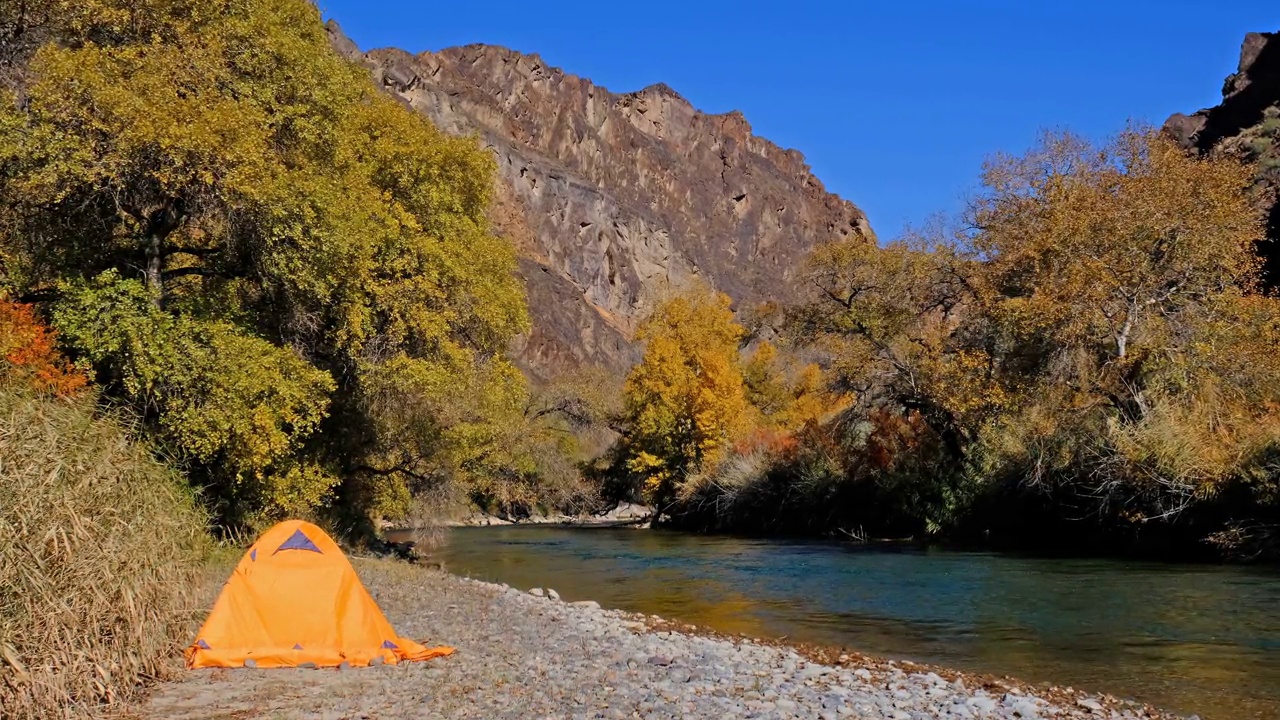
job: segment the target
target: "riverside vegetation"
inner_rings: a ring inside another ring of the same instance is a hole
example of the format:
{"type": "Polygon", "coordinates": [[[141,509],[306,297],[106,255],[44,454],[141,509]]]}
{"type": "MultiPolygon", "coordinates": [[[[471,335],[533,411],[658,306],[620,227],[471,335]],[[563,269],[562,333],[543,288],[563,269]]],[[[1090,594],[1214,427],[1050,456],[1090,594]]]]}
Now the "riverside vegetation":
{"type": "Polygon", "coordinates": [[[124,418],[98,407],[91,393],[80,392],[86,380],[54,352],[48,335],[27,309],[0,303],[0,352],[7,364],[0,382],[0,708],[6,718],[45,718],[86,714],[95,704],[127,699],[135,693],[139,679],[162,675],[161,659],[174,652],[198,601],[193,584],[210,549],[206,517],[178,472],[158,462],[146,446],[131,439],[133,427],[124,418]]]}
{"type": "Polygon", "coordinates": [[[388,97],[329,47],[318,10],[305,0],[55,0],[0,6],[0,411],[0,698],[16,717],[68,714],[130,694],[186,631],[187,579],[207,554],[206,530],[233,537],[284,516],[312,517],[356,545],[372,539],[378,522],[408,523],[457,501],[519,517],[537,506],[582,512],[622,498],[653,502],[659,519],[684,528],[1054,541],[1075,548],[1127,549],[1135,538],[1168,540],[1182,554],[1213,546],[1240,557],[1265,557],[1275,549],[1280,425],[1280,303],[1260,286],[1254,245],[1263,235],[1252,167],[1228,156],[1191,157],[1157,133],[1136,127],[1102,147],[1054,135],[1026,156],[996,158],[984,171],[984,191],[959,223],[883,246],[855,240],[821,247],[809,261],[809,302],[737,310],[711,290],[678,289],[641,330],[646,356],[624,380],[590,370],[531,386],[505,353],[528,322],[512,244],[488,228],[495,160],[472,138],[451,137],[388,97]]]}
{"type": "Polygon", "coordinates": [[[506,506],[543,498],[569,505],[576,493],[577,474],[550,488],[541,468],[575,452],[554,392],[534,396],[502,351],[527,320],[510,244],[488,232],[485,217],[494,162],[471,138],[451,138],[378,92],[366,75],[331,52],[316,8],[305,0],[64,1],[0,5],[4,98],[0,105],[0,244],[5,390],[0,485],[4,590],[0,607],[0,678],[6,718],[82,713],[99,701],[125,698],[185,634],[186,568],[201,558],[191,533],[246,532],[284,514],[317,517],[356,542],[369,536],[373,518],[407,516],[416,497],[451,492],[506,506]],[[210,517],[198,513],[180,476],[210,517]]]}
{"type": "Polygon", "coordinates": [[[1024,157],[996,157],[984,169],[982,190],[960,221],[880,247],[860,242],[831,243],[815,252],[808,265],[812,300],[773,314],[789,349],[781,354],[768,341],[738,349],[748,334],[714,297],[676,299],[650,322],[648,351],[626,385],[628,429],[614,456],[612,472],[627,475],[678,525],[698,528],[1001,541],[1113,552],[1153,546],[1185,556],[1275,557],[1280,439],[1280,300],[1260,284],[1257,245],[1265,237],[1261,204],[1253,188],[1255,169],[1230,157],[1191,157],[1157,131],[1134,127],[1101,147],[1069,135],[1049,135],[1024,157]]]}

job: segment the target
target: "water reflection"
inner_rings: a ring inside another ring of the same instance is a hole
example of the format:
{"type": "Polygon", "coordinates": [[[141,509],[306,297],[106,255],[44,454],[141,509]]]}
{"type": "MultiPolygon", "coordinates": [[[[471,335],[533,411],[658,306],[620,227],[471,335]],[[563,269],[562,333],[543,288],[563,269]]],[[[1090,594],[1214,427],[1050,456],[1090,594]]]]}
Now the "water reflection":
{"type": "Polygon", "coordinates": [[[567,599],[596,599],[602,604],[671,617],[733,633],[765,634],[851,647],[866,652],[1112,692],[1209,719],[1280,717],[1280,619],[1272,613],[1280,594],[1280,575],[1245,569],[1097,560],[1043,559],[981,553],[872,549],[817,542],[776,542],[647,531],[524,527],[455,530],[445,560],[453,571],[520,587],[551,586],[567,599]]]}

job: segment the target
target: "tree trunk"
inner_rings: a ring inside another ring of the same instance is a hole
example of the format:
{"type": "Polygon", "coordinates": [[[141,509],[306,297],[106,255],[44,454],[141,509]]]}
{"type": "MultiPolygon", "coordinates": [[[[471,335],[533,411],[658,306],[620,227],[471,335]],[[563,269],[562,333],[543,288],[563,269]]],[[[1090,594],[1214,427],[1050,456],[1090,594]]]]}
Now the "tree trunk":
{"type": "Polygon", "coordinates": [[[1115,340],[1118,358],[1125,358],[1127,354],[1127,346],[1139,308],[1136,299],[1130,299],[1128,308],[1122,328],[1117,332],[1115,340]]]}
{"type": "Polygon", "coordinates": [[[145,273],[147,285],[152,294],[152,300],[156,307],[162,307],[164,298],[163,276],[164,256],[164,244],[167,238],[181,223],[184,217],[182,201],[175,199],[171,199],[147,215],[145,241],[145,273]]]}
{"type": "Polygon", "coordinates": [[[1131,313],[1126,319],[1122,329],[1117,333],[1116,342],[1117,357],[1124,358],[1127,353],[1127,346],[1129,334],[1131,333],[1133,320],[1131,313]]]}
{"type": "Polygon", "coordinates": [[[147,238],[146,249],[146,265],[145,272],[147,285],[152,294],[152,301],[158,308],[162,304],[163,288],[162,274],[163,266],[163,238],[157,233],[153,233],[147,238]]]}

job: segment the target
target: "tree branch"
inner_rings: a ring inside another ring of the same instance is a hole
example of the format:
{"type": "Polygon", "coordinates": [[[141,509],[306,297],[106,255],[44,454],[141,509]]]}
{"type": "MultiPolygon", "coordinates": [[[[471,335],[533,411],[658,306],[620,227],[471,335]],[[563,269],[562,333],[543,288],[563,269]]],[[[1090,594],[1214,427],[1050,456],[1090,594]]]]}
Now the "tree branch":
{"type": "Polygon", "coordinates": [[[46,288],[25,293],[15,298],[15,302],[26,304],[33,304],[53,301],[60,297],[60,293],[53,289],[46,288]]]}
{"type": "Polygon", "coordinates": [[[220,253],[224,251],[223,247],[206,248],[184,247],[171,247],[167,248],[170,254],[178,253],[191,255],[199,257],[206,257],[220,253]]]}
{"type": "Polygon", "coordinates": [[[389,468],[377,468],[367,465],[359,465],[349,469],[354,473],[366,473],[372,475],[383,477],[392,476],[398,474],[402,474],[420,482],[429,482],[435,479],[427,475],[410,470],[406,467],[400,466],[389,468]]]}
{"type": "Polygon", "coordinates": [[[166,281],[180,277],[189,276],[212,277],[218,277],[226,279],[232,279],[231,275],[225,272],[197,267],[187,267],[164,271],[163,278],[166,281]]]}

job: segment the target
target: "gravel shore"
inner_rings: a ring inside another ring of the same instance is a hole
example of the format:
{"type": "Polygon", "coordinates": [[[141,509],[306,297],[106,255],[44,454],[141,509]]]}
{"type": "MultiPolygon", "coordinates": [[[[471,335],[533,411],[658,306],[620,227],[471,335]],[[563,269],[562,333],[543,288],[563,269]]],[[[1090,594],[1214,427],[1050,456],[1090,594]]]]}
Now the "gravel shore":
{"type": "Polygon", "coordinates": [[[653,618],[600,608],[593,603],[564,603],[543,590],[540,595],[389,561],[355,560],[356,569],[400,634],[458,648],[454,655],[424,663],[349,670],[218,670],[181,673],[178,681],[159,686],[146,704],[128,714],[132,718],[194,720],[218,718],[328,719],[463,718],[853,718],[898,720],[1079,718],[1096,719],[1172,718],[1155,710],[1067,689],[1026,687],[1019,683],[811,648],[795,648],[742,639],[719,637],[653,618]]]}

